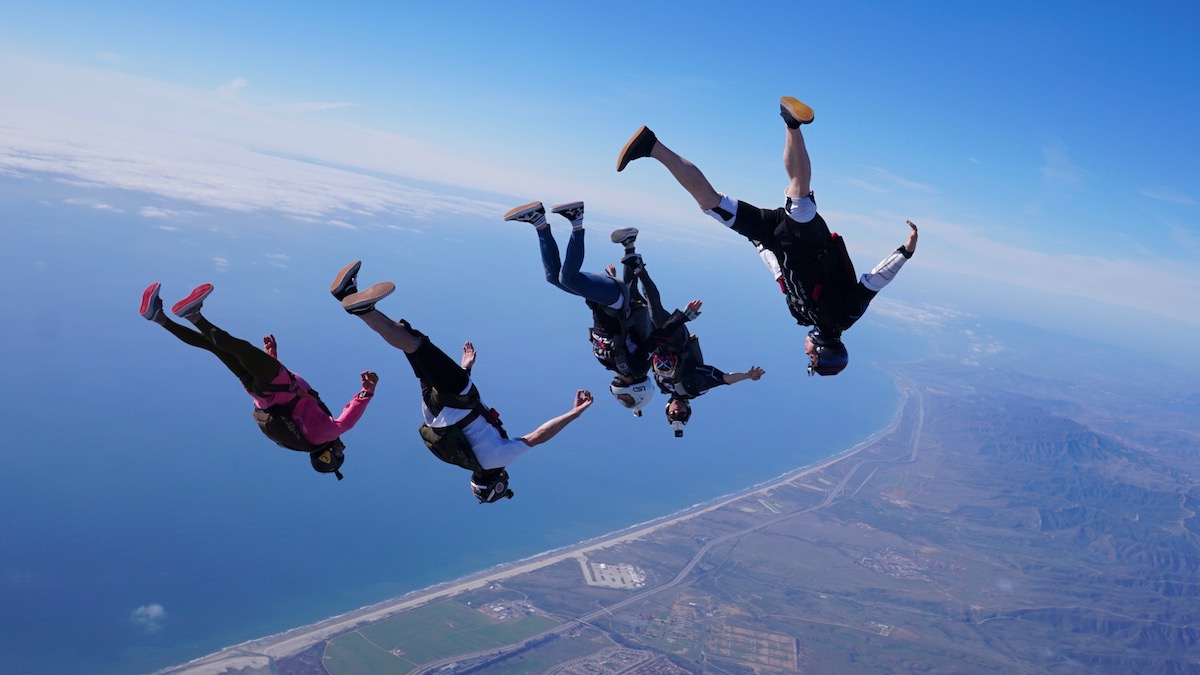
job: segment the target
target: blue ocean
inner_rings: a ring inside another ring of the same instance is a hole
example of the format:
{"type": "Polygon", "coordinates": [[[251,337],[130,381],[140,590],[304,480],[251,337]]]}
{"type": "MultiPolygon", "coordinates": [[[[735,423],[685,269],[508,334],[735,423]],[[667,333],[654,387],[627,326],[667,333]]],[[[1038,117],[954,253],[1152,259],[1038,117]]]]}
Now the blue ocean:
{"type": "MultiPolygon", "coordinates": [[[[638,420],[612,402],[605,389],[610,378],[589,354],[586,306],[543,281],[533,228],[475,216],[411,216],[357,228],[160,203],[147,213],[147,197],[102,195],[106,209],[62,201],[52,181],[4,182],[3,310],[1,395],[9,450],[0,503],[6,516],[0,524],[0,660],[6,673],[144,673],[175,665],[230,645],[292,628],[509,561],[598,536],[736,491],[845,450],[889,424],[901,399],[889,377],[873,365],[919,358],[925,349],[916,338],[868,315],[848,336],[853,366],[839,378],[808,378],[804,372],[803,335],[750,246],[733,238],[720,248],[660,237],[646,223],[638,246],[670,307],[700,297],[704,314],[692,325],[709,363],[729,372],[764,366],[764,379],[716,389],[697,400],[684,438],[672,437],[659,397],[638,420]],[[436,461],[418,439],[419,393],[406,360],[328,296],[328,281],[343,263],[362,258],[361,283],[394,280],[399,290],[379,306],[394,319],[406,318],[454,357],[467,339],[480,353],[473,375],[487,403],[499,410],[510,434],[522,434],[569,409],[576,388],[591,388],[597,403],[551,443],[533,449],[510,468],[516,499],[488,507],[474,503],[464,471],[436,461]],[[168,305],[205,280],[217,286],[204,311],[214,323],[252,342],[274,333],[282,362],[312,383],[336,412],[357,391],[360,370],[380,372],[379,391],[359,425],[346,434],[345,481],[312,473],[305,456],[275,447],[254,427],[250,400],[214,356],[185,345],[136,314],[141,290],[159,280],[168,305]],[[151,214],[176,212],[169,224],[151,214]]],[[[586,269],[596,271],[619,257],[606,232],[629,223],[597,217],[586,269]]]]}

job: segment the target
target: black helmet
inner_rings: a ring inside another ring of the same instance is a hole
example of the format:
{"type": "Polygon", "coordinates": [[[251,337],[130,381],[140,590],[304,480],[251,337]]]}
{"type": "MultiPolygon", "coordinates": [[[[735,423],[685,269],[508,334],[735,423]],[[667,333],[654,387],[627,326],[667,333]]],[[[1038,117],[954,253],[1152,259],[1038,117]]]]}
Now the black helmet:
{"type": "Polygon", "coordinates": [[[848,351],[840,339],[836,338],[830,339],[822,337],[818,330],[813,329],[808,335],[815,349],[815,353],[809,355],[809,361],[808,371],[809,375],[817,374],[823,376],[831,376],[836,375],[846,368],[848,364],[848,351]]]}
{"type": "Polygon", "coordinates": [[[471,473],[471,490],[480,504],[495,502],[505,498],[511,499],[514,495],[513,491],[508,487],[509,481],[509,476],[504,468],[500,468],[471,473]]]}
{"type": "Polygon", "coordinates": [[[690,404],[686,398],[676,397],[672,397],[668,402],[665,408],[665,412],[668,421],[674,432],[674,436],[678,438],[683,436],[684,427],[690,419],[692,412],[690,404]],[[671,410],[671,402],[679,401],[683,408],[680,412],[673,414],[671,410]]]}
{"type": "Polygon", "coordinates": [[[319,473],[333,473],[339,481],[344,477],[339,470],[344,462],[344,446],[339,438],[335,440],[310,453],[310,461],[313,469],[319,473]]]}

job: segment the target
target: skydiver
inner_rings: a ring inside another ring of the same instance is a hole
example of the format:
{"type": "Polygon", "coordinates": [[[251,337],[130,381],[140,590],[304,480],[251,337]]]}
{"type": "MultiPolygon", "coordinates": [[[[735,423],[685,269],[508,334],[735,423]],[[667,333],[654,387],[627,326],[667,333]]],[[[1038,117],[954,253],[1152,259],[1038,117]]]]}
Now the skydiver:
{"type": "Polygon", "coordinates": [[[348,313],[357,316],[389,344],[403,351],[421,387],[423,422],[419,432],[428,447],[440,460],[471,470],[471,490],[480,504],[513,497],[506,466],[530,448],[547,442],[585,411],[592,403],[592,394],[584,389],[577,390],[571,410],[544,423],[533,431],[515,439],[509,438],[496,411],[484,405],[470,375],[477,354],[470,341],[464,344],[460,362],[456,363],[424,335],[405,321],[393,321],[376,308],[376,304],[396,289],[392,282],[379,283],[358,292],[356,278],[362,264],[355,260],[338,272],[329,290],[348,313]]]}
{"type": "Polygon", "coordinates": [[[785,191],[785,207],[764,210],[716,191],[696,166],[664,145],[649,128],[642,126],[624,146],[618,158],[617,171],[621,171],[634,159],[649,157],[661,162],[704,212],[754,243],[763,261],[772,272],[784,294],[791,314],[801,326],[812,326],[804,342],[811,375],[832,376],[842,371],[848,363],[848,353],[840,336],[863,315],[872,299],[891,281],[915,251],[918,235],[916,224],[906,220],[910,230],[907,241],[856,282],[853,267],[840,236],[831,234],[823,218],[817,213],[814,195],[810,188],[812,169],[800,126],[814,121],[813,109],[793,97],[781,97],[780,114],[786,125],[783,161],[790,181],[785,191]]]}
{"type": "MultiPolygon", "coordinates": [[[[676,332],[667,340],[660,342],[652,353],[652,369],[654,378],[660,390],[670,398],[664,410],[676,437],[682,437],[685,424],[689,422],[692,412],[689,400],[702,395],[716,386],[729,385],[746,380],[758,381],[766,371],[756,365],[744,372],[725,373],[715,367],[705,364],[698,337],[689,334],[685,328],[676,332]]],[[[694,311],[699,312],[699,302],[695,301],[694,311]]]]}
{"type": "Polygon", "coordinates": [[[304,379],[283,366],[277,358],[277,344],[273,335],[264,336],[262,349],[230,335],[214,325],[201,314],[203,303],[213,290],[212,284],[200,284],[185,298],[172,306],[172,312],[195,326],[196,332],[167,319],[160,296],[160,283],[154,282],[144,290],[140,307],[140,316],[161,326],[185,343],[212,353],[236,376],[255,403],[254,416],[264,434],[284,448],[309,453],[311,468],[320,473],[333,473],[340,481],[345,447],[339,436],[351,429],[363,415],[376,389],[379,375],[371,371],[361,372],[361,389],[346,405],[336,418],[304,379]]]}
{"type": "Polygon", "coordinates": [[[649,384],[650,353],[659,336],[668,336],[683,328],[684,323],[696,317],[698,313],[690,311],[667,313],[659,306],[656,314],[649,310],[638,289],[639,280],[648,293],[658,297],[656,288],[635,248],[637,228],[620,228],[612,233],[611,240],[624,248],[622,280],[617,280],[614,266],[608,266],[606,276],[580,271],[585,254],[584,203],[580,201],[553,206],[550,212],[562,215],[572,223],[572,231],[563,260],[545,216],[545,207],[536,201],[512,209],[504,215],[504,220],[531,223],[536,229],[546,280],[561,290],[584,298],[593,315],[593,325],[590,330],[593,353],[603,366],[616,374],[610,385],[610,393],[637,417],[653,395],[653,387],[649,384]]]}

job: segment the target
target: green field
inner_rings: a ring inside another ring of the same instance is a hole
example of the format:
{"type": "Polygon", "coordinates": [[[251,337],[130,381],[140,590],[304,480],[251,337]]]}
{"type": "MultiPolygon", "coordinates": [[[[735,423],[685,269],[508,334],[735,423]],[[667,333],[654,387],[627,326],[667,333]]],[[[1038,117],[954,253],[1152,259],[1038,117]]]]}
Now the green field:
{"type": "Polygon", "coordinates": [[[452,656],[511,644],[554,627],[559,623],[543,616],[524,616],[512,622],[501,622],[474,609],[452,601],[443,601],[336,638],[329,643],[324,664],[333,675],[347,675],[364,672],[403,673],[422,663],[452,656]]]}

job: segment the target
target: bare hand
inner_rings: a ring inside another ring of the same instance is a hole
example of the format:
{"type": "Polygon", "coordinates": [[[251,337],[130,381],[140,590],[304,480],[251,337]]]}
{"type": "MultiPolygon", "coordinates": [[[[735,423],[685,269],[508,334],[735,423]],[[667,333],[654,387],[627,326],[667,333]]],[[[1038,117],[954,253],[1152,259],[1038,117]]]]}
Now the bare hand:
{"type": "Polygon", "coordinates": [[[702,301],[697,299],[689,302],[686,306],[686,311],[696,316],[700,316],[700,309],[702,305],[702,301]]]}
{"type": "Polygon", "coordinates": [[[616,269],[614,265],[608,264],[605,268],[605,274],[611,278],[616,278],[616,269]]]}
{"type": "Polygon", "coordinates": [[[463,370],[470,371],[476,359],[476,352],[471,341],[466,341],[463,346],[460,364],[463,370]]]}
{"type": "Polygon", "coordinates": [[[747,371],[747,375],[750,380],[757,381],[765,374],[765,370],[757,366],[753,366],[747,371]]]}
{"type": "Polygon", "coordinates": [[[380,377],[375,372],[369,371],[363,371],[361,374],[362,386],[362,390],[373,395],[380,377]]]}
{"type": "Polygon", "coordinates": [[[574,403],[574,410],[582,412],[584,410],[592,404],[593,400],[592,394],[587,389],[581,389],[576,392],[574,403]]]}
{"type": "Polygon", "coordinates": [[[273,334],[264,336],[263,340],[264,350],[270,357],[277,359],[277,344],[273,334]]]}
{"type": "Polygon", "coordinates": [[[915,250],[918,238],[918,227],[910,220],[906,220],[906,223],[910,226],[911,231],[907,240],[904,246],[905,250],[911,255],[915,250]]]}

